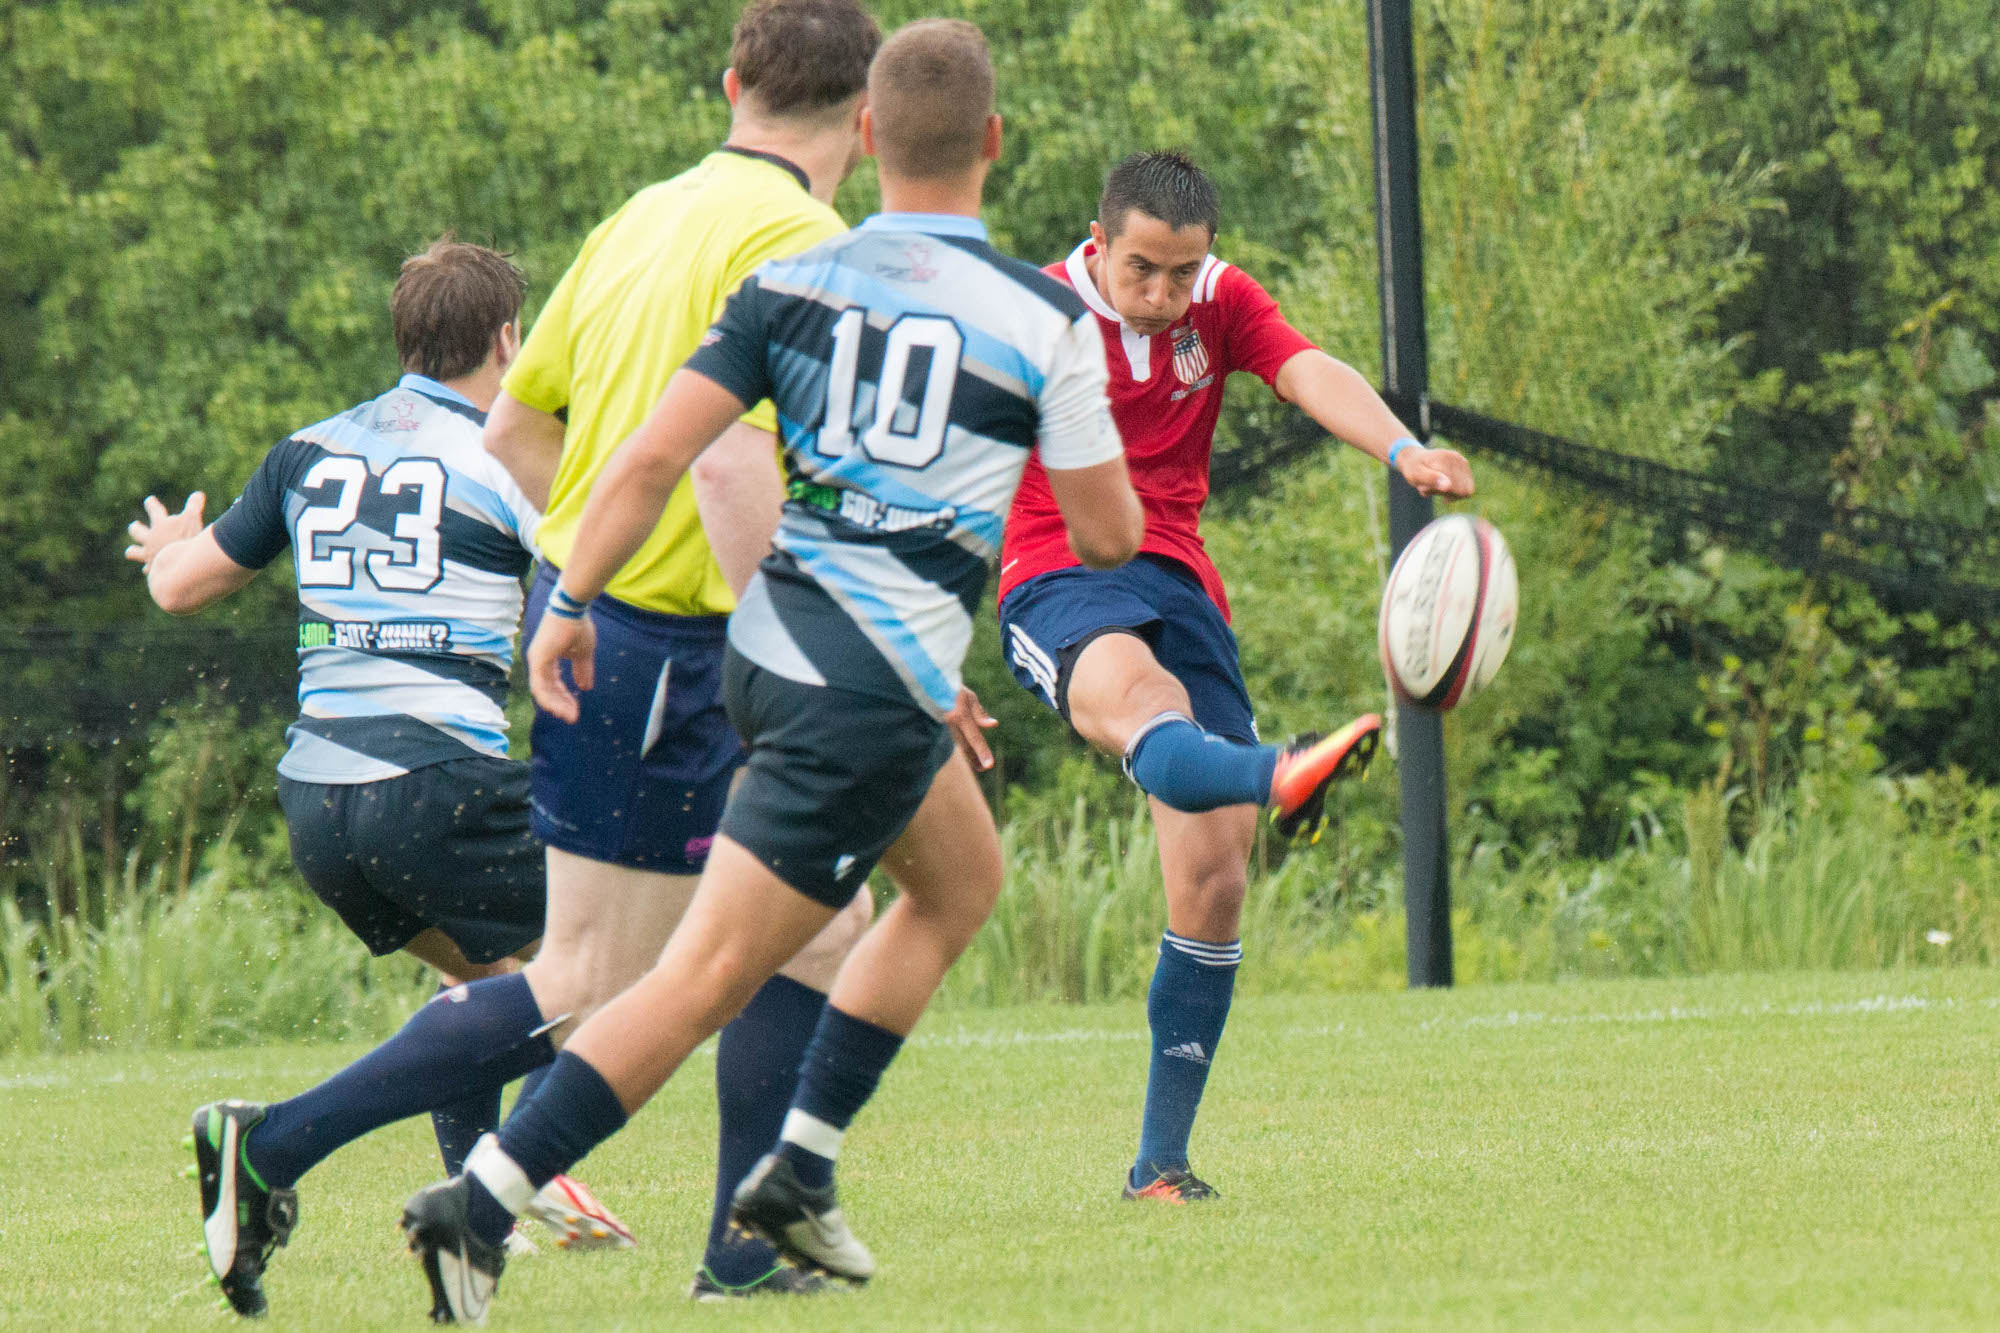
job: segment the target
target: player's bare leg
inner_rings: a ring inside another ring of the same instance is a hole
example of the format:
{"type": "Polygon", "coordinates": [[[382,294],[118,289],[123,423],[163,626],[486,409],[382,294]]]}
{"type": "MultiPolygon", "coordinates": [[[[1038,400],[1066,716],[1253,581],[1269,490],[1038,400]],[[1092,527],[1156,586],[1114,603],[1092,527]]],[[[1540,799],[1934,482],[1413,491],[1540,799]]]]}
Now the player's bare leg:
{"type": "Polygon", "coordinates": [[[571,1035],[564,1049],[589,1063],[612,1089],[628,1116],[649,1100],[696,1047],[723,1026],[774,973],[832,920],[836,913],[793,890],[733,840],[718,835],[700,889],[654,966],[571,1035]]]}
{"type": "Polygon", "coordinates": [[[1134,736],[1151,720],[1169,711],[1189,715],[1192,709],[1185,687],[1158,663],[1150,647],[1136,633],[1116,632],[1101,635],[1084,647],[1072,668],[1066,699],[1071,724],[1082,737],[1108,754],[1121,757],[1134,736]]]}
{"type": "Polygon", "coordinates": [[[875,914],[872,894],[858,892],[853,901],[838,913],[779,970],[779,975],[790,978],[823,994],[829,992],[846,959],[873,922],[875,914]]]}
{"type": "Polygon", "coordinates": [[[1164,883],[1169,931],[1192,940],[1222,944],[1237,940],[1247,884],[1247,868],[1254,845],[1258,813],[1255,806],[1237,805],[1196,813],[1177,811],[1154,798],[1150,803],[1164,883]]]}
{"type": "Polygon", "coordinates": [[[896,900],[855,948],[829,994],[829,1003],[849,1014],[905,1037],[913,1028],[948,971],[990,915],[1001,888],[1004,873],[997,832],[974,775],[962,754],[955,754],[940,771],[907,829],[879,863],[901,890],[896,900]]]}
{"type": "MultiPolygon", "coordinates": [[[[524,970],[541,1011],[558,1024],[549,1032],[558,1046],[593,1012],[652,970],[697,893],[698,877],[637,870],[552,849],[548,851],[548,924],[539,952],[524,970]]],[[[870,922],[873,903],[863,894],[854,903],[832,917],[776,970],[818,991],[827,991],[845,956],[870,922]]]]}
{"type": "MultiPolygon", "coordinates": [[[[565,1050],[589,1062],[610,1086],[628,1115],[651,1098],[699,1043],[721,1028],[764,982],[838,915],[787,885],[746,850],[725,836],[718,837],[700,888],[655,965],[566,1041],[565,1050]]],[[[854,948],[835,980],[828,1000],[856,1016],[904,1036],[912,1028],[947,971],[972,938],[997,899],[1001,874],[997,834],[971,771],[956,755],[940,773],[908,829],[882,860],[904,893],[854,948]]]]}
{"type": "Polygon", "coordinates": [[[632,984],[657,961],[665,943],[694,896],[698,878],[633,869],[550,848],[547,852],[548,914],[542,948],[523,970],[538,1007],[552,1025],[548,1034],[558,1047],[588,1016],[632,984]]]}

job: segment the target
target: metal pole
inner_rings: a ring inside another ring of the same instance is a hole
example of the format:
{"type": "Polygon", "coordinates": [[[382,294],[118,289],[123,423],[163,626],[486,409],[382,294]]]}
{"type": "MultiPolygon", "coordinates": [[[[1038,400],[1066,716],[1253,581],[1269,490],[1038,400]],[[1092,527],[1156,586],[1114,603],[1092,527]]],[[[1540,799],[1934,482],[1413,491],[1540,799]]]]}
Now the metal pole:
{"type": "MultiPolygon", "coordinates": [[[[1368,0],[1384,396],[1422,441],[1429,438],[1427,353],[1416,132],[1411,0],[1368,0]]],[[[1449,856],[1441,713],[1406,706],[1398,710],[1396,739],[1405,863],[1408,974],[1411,987],[1452,985],[1449,856]]],[[[1432,504],[1392,470],[1389,480],[1390,537],[1396,555],[1433,516],[1432,504]]]]}

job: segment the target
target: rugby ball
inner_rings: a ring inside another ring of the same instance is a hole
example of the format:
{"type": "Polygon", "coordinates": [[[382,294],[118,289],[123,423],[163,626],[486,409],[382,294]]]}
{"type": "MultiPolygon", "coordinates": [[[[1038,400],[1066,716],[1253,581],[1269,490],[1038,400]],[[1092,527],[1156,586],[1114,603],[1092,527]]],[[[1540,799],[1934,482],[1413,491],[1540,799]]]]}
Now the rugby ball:
{"type": "Polygon", "coordinates": [[[1518,582],[1514,562],[1503,538],[1490,522],[1467,515],[1451,515],[1430,522],[1409,542],[1391,570],[1384,593],[1378,628],[1378,649],[1390,685],[1401,701],[1445,711],[1470,698],[1491,682],[1511,647],[1518,609],[1518,582]]]}

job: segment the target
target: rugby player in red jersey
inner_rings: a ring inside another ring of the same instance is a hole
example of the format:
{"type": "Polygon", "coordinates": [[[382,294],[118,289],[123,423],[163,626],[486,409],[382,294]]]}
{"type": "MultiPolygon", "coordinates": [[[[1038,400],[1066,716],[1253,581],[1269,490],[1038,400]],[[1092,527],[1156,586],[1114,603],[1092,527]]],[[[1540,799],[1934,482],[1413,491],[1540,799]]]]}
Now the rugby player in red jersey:
{"type": "MultiPolygon", "coordinates": [[[[1047,272],[1072,286],[1096,316],[1105,341],[1111,405],[1147,521],[1141,556],[1115,571],[1085,569],[1070,550],[1044,471],[1031,459],[1006,524],[999,588],[1003,646],[1017,679],[1061,714],[1084,740],[1123,758],[1127,773],[1149,794],[1165,883],[1169,919],[1148,1001],[1152,1054],[1140,1145],[1124,1196],[1182,1203],[1215,1195],[1189,1168],[1187,1150],[1195,1114],[1227,1015],[1240,952],[1239,921],[1258,809],[1266,805],[1287,836],[1318,824],[1331,781],[1364,770],[1379,737],[1380,718],[1367,714],[1325,737],[1307,735],[1280,747],[1260,744],[1230,628],[1225,590],[1198,534],[1224,380],[1233,371],[1253,372],[1333,435],[1397,470],[1424,495],[1470,496],[1474,483],[1462,455],[1419,445],[1365,379],[1295,330],[1255,279],[1209,253],[1219,221],[1218,195],[1209,179],[1182,153],[1156,152],[1130,156],[1110,171],[1089,239],[1047,272]]],[[[977,702],[962,697],[956,729],[976,754],[984,748],[970,719],[977,702]]]]}

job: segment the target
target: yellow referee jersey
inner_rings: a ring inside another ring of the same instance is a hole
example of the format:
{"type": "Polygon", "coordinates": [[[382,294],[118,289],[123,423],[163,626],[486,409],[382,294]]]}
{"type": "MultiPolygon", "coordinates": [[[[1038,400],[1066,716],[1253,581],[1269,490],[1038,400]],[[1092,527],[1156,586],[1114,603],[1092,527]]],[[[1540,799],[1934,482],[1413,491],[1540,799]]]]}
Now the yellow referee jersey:
{"type": "MultiPolygon", "coordinates": [[[[594,230],[552,293],[503,384],[514,399],[547,413],[568,409],[563,451],[537,540],[550,561],[560,568],[569,560],[590,488],[615,448],[646,418],[672,375],[690,355],[742,280],[761,263],[801,252],[847,230],[836,212],[808,194],[803,173],[777,157],[724,147],[681,175],[642,190],[594,230]]],[[[690,483],[683,478],[648,541],[605,589],[615,598],[650,610],[679,615],[727,614],[735,603],[702,531],[690,483]]],[[[767,400],[741,419],[766,431],[775,429],[775,411],[767,400]]]]}

